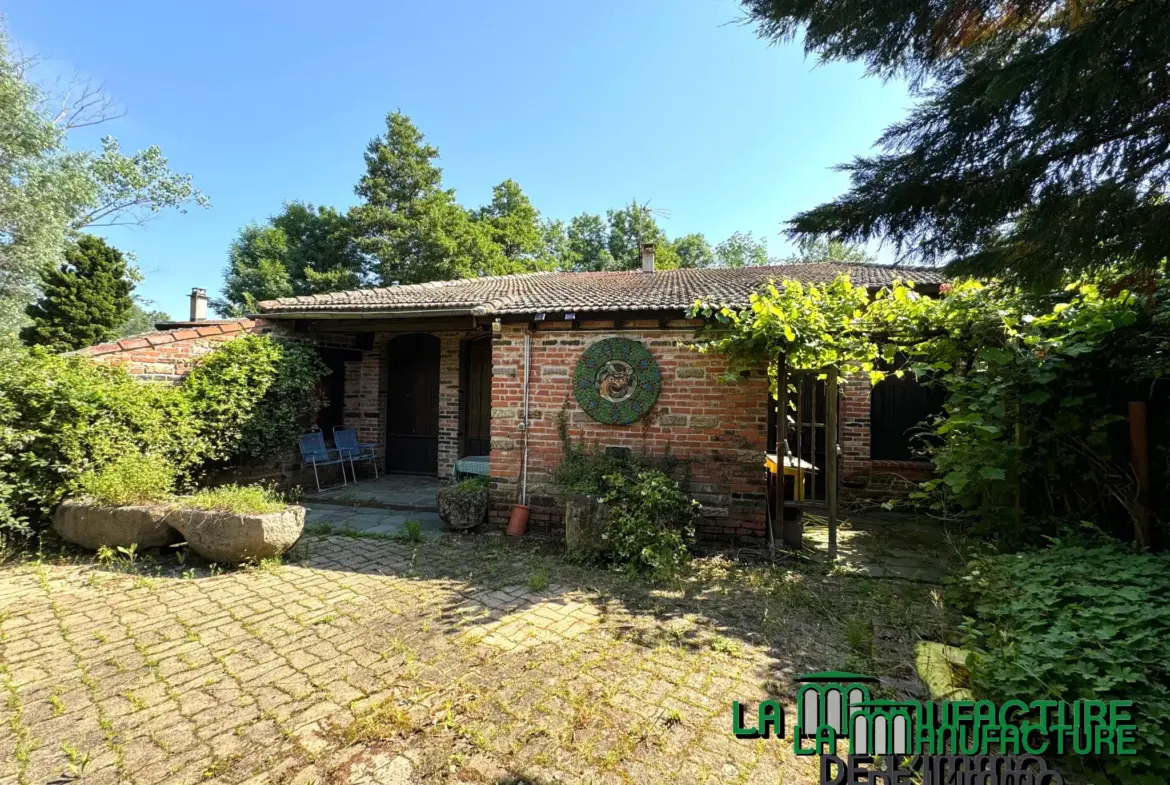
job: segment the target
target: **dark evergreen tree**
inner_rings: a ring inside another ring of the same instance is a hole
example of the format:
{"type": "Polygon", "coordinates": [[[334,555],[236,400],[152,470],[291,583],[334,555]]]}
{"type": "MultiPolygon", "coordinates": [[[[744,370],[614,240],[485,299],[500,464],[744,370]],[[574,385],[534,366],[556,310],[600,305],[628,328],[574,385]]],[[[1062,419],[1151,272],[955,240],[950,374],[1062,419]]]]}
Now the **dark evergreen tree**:
{"type": "Polygon", "coordinates": [[[948,262],[954,272],[1007,276],[1031,284],[1049,285],[1068,272],[1085,272],[1124,262],[1152,269],[1166,257],[1170,243],[1170,47],[1170,5],[1163,0],[931,0],[743,0],[743,6],[763,37],[782,41],[802,34],[806,51],[824,60],[861,60],[876,77],[907,77],[920,101],[907,119],[888,128],[880,140],[882,154],[859,158],[841,167],[851,175],[851,189],[837,200],[797,215],[788,225],[793,236],[822,236],[855,243],[878,237],[894,242],[906,257],[929,263],[948,262]]]}
{"type": "Polygon", "coordinates": [[[122,253],[97,236],[84,235],[66,251],[65,263],[45,275],[40,298],[25,311],[33,322],[21,330],[20,337],[27,345],[44,345],[56,351],[70,351],[101,343],[114,337],[130,315],[134,282],[122,253]]]}
{"type": "Polygon", "coordinates": [[[508,258],[493,240],[490,224],[473,220],[470,212],[456,202],[454,189],[442,188],[442,170],[437,166],[438,152],[404,113],[394,112],[386,117],[386,133],[370,141],[365,154],[367,171],[354,190],[364,201],[350,209],[348,216],[353,236],[359,250],[373,260],[373,274],[384,286],[397,282],[404,284],[524,271],[525,264],[508,258]]]}

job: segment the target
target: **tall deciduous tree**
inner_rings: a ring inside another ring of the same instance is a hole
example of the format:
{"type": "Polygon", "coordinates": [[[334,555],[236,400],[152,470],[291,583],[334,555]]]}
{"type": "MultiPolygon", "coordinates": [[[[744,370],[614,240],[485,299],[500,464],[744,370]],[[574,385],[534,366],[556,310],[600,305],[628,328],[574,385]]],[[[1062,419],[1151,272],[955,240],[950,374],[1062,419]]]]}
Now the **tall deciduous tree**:
{"type": "Polygon", "coordinates": [[[41,110],[43,95],[26,79],[21,61],[10,52],[7,36],[0,29],[0,332],[9,332],[24,320],[24,309],[35,296],[42,274],[61,261],[72,217],[94,196],[93,184],[84,174],[79,154],[62,155],[63,133],[41,110]]]}
{"type": "Polygon", "coordinates": [[[715,254],[705,236],[701,233],[693,233],[676,238],[672,243],[673,250],[679,261],[677,265],[681,268],[705,268],[715,266],[716,262],[715,254]]]}
{"type": "Polygon", "coordinates": [[[424,137],[407,116],[397,111],[386,116],[386,133],[370,141],[365,156],[367,170],[355,190],[364,201],[349,212],[353,234],[360,250],[375,260],[376,274],[382,283],[410,283],[513,272],[519,264],[508,259],[493,240],[488,225],[473,220],[470,214],[455,201],[454,190],[442,188],[437,148],[425,142],[424,137]]]}
{"type": "Polygon", "coordinates": [[[73,229],[133,225],[142,225],[164,209],[176,209],[184,214],[189,204],[210,208],[210,201],[204,193],[194,186],[191,175],[172,172],[160,148],[155,145],[131,155],[122,153],[117,139],[109,135],[101,140],[102,150],[100,154],[85,154],[85,168],[93,186],[93,196],[71,223],[73,229]]]}
{"type": "Polygon", "coordinates": [[[583,213],[571,219],[567,232],[567,251],[562,267],[567,270],[583,272],[613,269],[613,259],[608,249],[608,228],[603,218],[595,214],[583,213]]]}
{"type": "Polygon", "coordinates": [[[872,264],[877,260],[862,247],[820,237],[803,237],[798,239],[797,246],[797,251],[784,259],[785,263],[813,263],[820,262],[839,263],[872,264]]]}
{"type": "Polygon", "coordinates": [[[607,210],[609,230],[607,245],[612,261],[613,270],[633,270],[641,268],[641,244],[651,242],[656,243],[656,269],[677,269],[679,261],[663,230],[658,226],[653,214],[646,206],[632,200],[630,204],[618,209],[607,210]]]}
{"type": "Polygon", "coordinates": [[[291,201],[265,225],[250,225],[245,227],[230,248],[222,298],[213,301],[213,307],[223,315],[238,315],[253,310],[257,301],[287,296],[358,288],[366,279],[363,270],[364,261],[351,236],[347,218],[332,208],[291,201]]]}
{"type": "Polygon", "coordinates": [[[0,333],[10,333],[25,321],[25,309],[35,299],[42,276],[61,263],[66,248],[78,231],[90,227],[141,223],[165,208],[183,208],[191,203],[207,206],[207,198],[193,186],[189,176],[172,173],[157,146],[132,155],[123,154],[113,136],[103,139],[101,152],[68,150],[66,143],[69,130],[95,125],[116,116],[105,93],[89,84],[74,85],[79,90],[51,96],[29,78],[36,60],[12,53],[6,32],[0,27],[0,333]]]}
{"type": "Polygon", "coordinates": [[[718,266],[735,268],[739,267],[769,265],[769,259],[766,241],[755,237],[751,232],[735,232],[725,240],[717,245],[715,249],[716,262],[718,266]]]}
{"type": "Polygon", "coordinates": [[[155,323],[171,321],[170,313],[146,307],[154,303],[135,296],[126,317],[116,330],[114,337],[120,338],[155,331],[155,323]]]}
{"type": "Polygon", "coordinates": [[[1170,243],[1170,50],[1163,44],[1170,35],[1170,12],[1157,0],[1022,0],[1018,2],[893,0],[876,6],[871,0],[744,0],[743,5],[763,37],[782,41],[802,34],[806,50],[824,61],[861,60],[880,78],[907,76],[921,101],[907,119],[888,128],[879,141],[884,152],[842,165],[851,177],[851,189],[836,200],[795,216],[789,226],[794,235],[821,235],[856,243],[880,236],[894,242],[905,255],[930,263],[949,262],[953,271],[998,275],[1047,286],[1067,272],[1091,271],[1124,260],[1151,269],[1162,263],[1170,243]]]}
{"type": "Polygon", "coordinates": [[[66,254],[65,263],[45,276],[40,299],[27,309],[32,323],[21,330],[20,337],[26,344],[46,346],[56,351],[69,351],[100,343],[113,337],[130,314],[133,303],[131,295],[134,285],[133,274],[121,252],[96,236],[84,235],[66,254]]]}

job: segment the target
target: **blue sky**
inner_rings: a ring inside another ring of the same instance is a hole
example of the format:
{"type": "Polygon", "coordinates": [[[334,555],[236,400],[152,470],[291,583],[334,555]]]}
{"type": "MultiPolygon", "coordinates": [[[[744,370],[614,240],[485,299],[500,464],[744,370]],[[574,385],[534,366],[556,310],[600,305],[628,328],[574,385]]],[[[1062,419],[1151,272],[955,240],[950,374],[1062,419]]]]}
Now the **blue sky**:
{"type": "Polygon", "coordinates": [[[229,244],[243,224],[265,219],[292,198],[344,208],[356,202],[352,189],[363,171],[362,153],[368,140],[382,131],[386,112],[401,108],[440,150],[445,182],[468,207],[489,201],[492,185],[515,178],[544,215],[563,219],[639,200],[670,211],[661,224],[671,237],[698,230],[714,242],[737,230],[756,232],[779,255],[789,246],[779,232],[786,217],[843,192],[847,179],[830,167],[869,150],[883,127],[905,115],[911,103],[903,86],[866,78],[858,64],[819,65],[805,57],[798,42],[772,47],[737,22],[741,10],[732,0],[594,0],[578,2],[473,2],[469,0],[329,4],[292,2],[112,3],[9,0],[6,10],[10,33],[25,49],[50,58],[44,74],[77,71],[101,80],[128,114],[73,142],[88,147],[104,132],[118,136],[124,151],[159,144],[175,170],[190,173],[214,203],[212,209],[165,214],[143,228],[110,230],[107,237],[122,250],[134,251],[147,278],[138,291],[178,318],[185,315],[191,286],[219,290],[229,244]]]}

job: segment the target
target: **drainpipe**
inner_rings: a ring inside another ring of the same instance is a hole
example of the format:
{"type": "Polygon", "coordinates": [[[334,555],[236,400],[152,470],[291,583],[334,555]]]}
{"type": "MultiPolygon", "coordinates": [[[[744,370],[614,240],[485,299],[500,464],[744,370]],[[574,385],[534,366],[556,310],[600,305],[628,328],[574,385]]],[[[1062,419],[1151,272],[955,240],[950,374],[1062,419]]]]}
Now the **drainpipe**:
{"type": "Polygon", "coordinates": [[[527,332],[525,336],[524,351],[524,375],[522,383],[523,395],[523,406],[522,417],[519,426],[523,433],[522,466],[520,496],[517,504],[513,505],[506,533],[513,536],[521,536],[525,532],[528,518],[527,495],[528,447],[529,413],[529,387],[531,344],[531,333],[527,332]]]}
{"type": "Polygon", "coordinates": [[[523,411],[521,423],[523,434],[523,456],[520,504],[527,505],[527,480],[528,458],[529,408],[529,389],[531,342],[531,332],[525,332],[525,346],[523,392],[523,411]]]}

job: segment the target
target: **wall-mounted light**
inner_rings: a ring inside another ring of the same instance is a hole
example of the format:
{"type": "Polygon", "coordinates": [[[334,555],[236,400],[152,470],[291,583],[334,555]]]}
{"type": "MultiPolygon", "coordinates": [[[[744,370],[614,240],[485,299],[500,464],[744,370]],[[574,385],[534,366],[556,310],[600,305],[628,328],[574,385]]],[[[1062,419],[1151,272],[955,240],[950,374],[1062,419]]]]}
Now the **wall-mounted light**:
{"type": "Polygon", "coordinates": [[[565,312],[564,317],[564,321],[573,321],[577,318],[574,312],[565,312]]]}
{"type": "Polygon", "coordinates": [[[502,326],[501,319],[497,318],[492,323],[492,333],[500,333],[502,330],[502,326]]]}
{"type": "Polygon", "coordinates": [[[534,321],[544,321],[546,317],[546,313],[540,312],[542,313],[537,313],[534,318],[534,321]]]}

